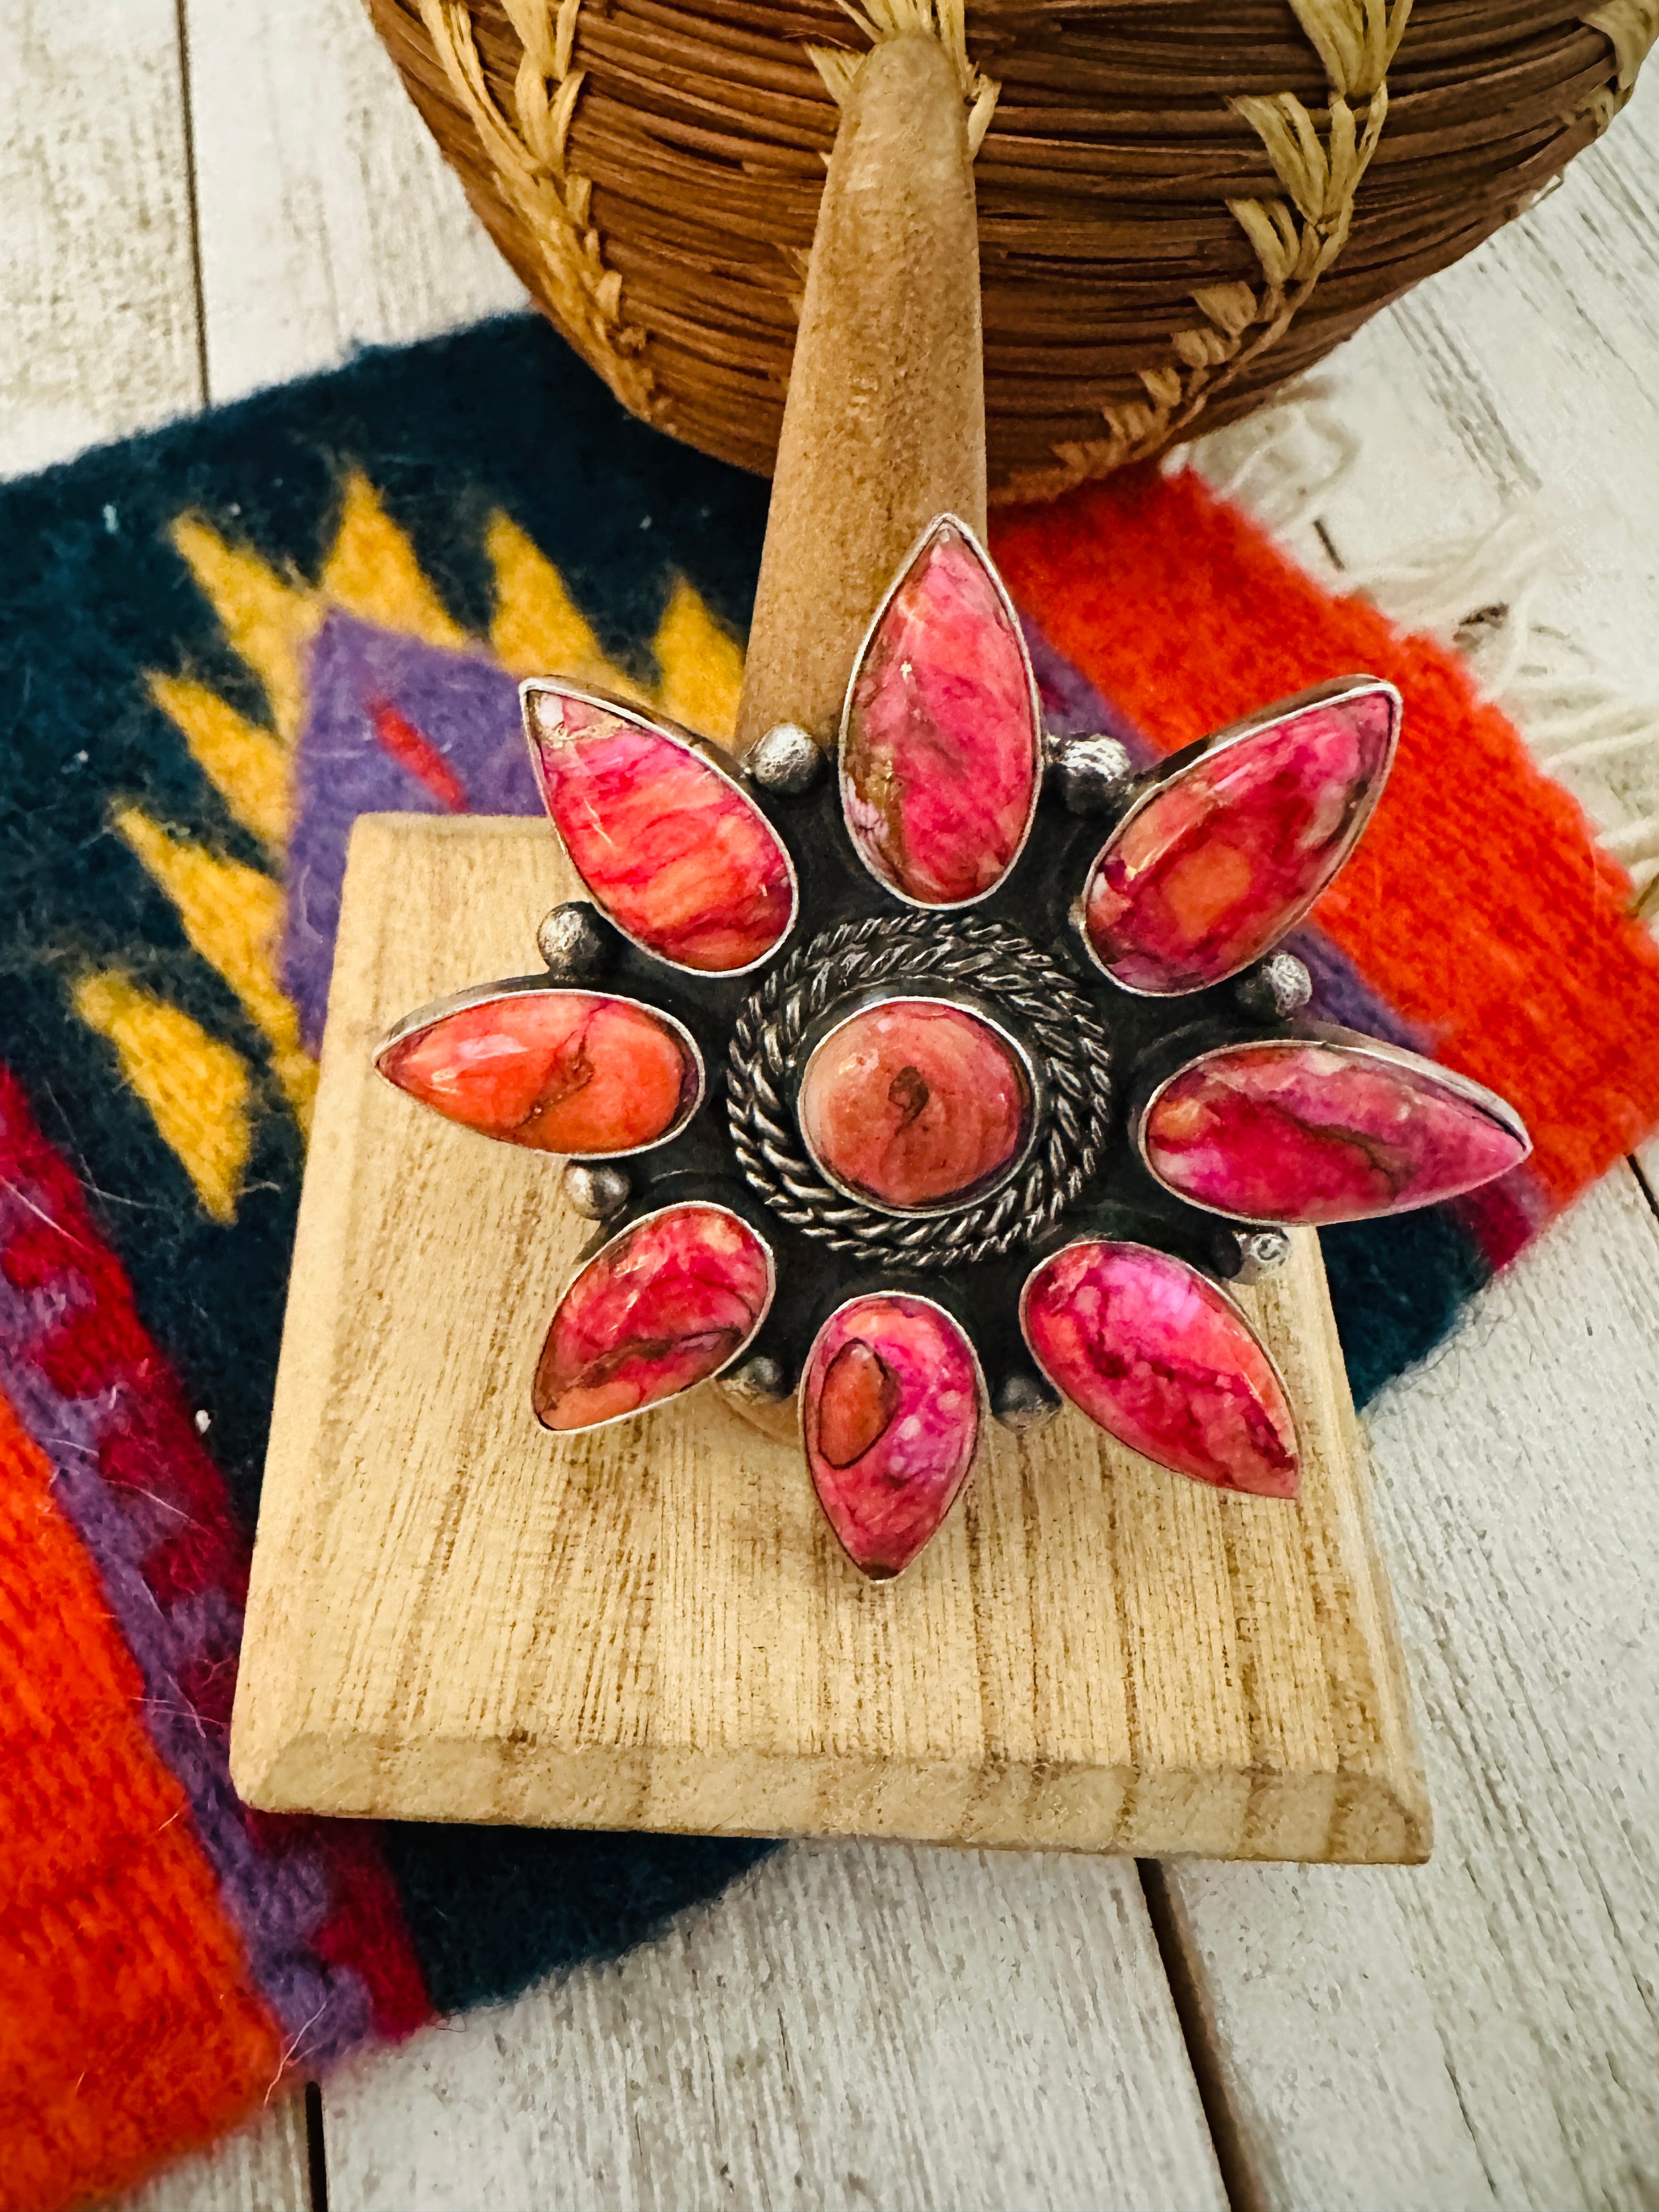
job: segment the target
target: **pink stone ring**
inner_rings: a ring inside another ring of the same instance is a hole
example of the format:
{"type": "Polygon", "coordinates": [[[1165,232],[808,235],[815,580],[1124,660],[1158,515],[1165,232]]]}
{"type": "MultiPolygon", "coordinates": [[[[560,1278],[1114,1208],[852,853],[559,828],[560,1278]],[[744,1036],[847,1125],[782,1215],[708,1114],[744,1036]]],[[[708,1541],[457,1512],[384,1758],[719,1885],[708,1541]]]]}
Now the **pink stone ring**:
{"type": "Polygon", "coordinates": [[[1507,1103],[1453,1072],[1380,1040],[1309,1018],[1309,969],[1282,945],[1354,850],[1384,786],[1399,732],[1399,695],[1369,676],[1330,682],[1141,771],[1115,737],[1046,733],[1019,620],[974,532],[950,515],[929,526],[874,613],[845,695],[834,778],[808,732],[781,724],[736,764],[712,744],[627,702],[550,678],[521,687],[531,754],[553,823],[588,895],[547,915],[538,934],[544,972],[481,985],[409,1017],[378,1048],[377,1066],[398,1089],[472,1132],[564,1158],[567,1197],[600,1227],[556,1308],[534,1378],[533,1411],[550,1431],[581,1433],[662,1404],[715,1376],[750,1402],[798,1400],[805,1461],[829,1524],[855,1567],[876,1580],[901,1573],[942,1525],[972,1468],[987,1414],[1025,1430],[1068,1403],[1123,1444],[1169,1469],[1228,1491],[1290,1500],[1298,1483],[1297,1427],[1282,1378],[1227,1287],[1284,1255],[1286,1231],[1401,1212],[1465,1193],[1520,1165],[1530,1140],[1507,1103]]]}

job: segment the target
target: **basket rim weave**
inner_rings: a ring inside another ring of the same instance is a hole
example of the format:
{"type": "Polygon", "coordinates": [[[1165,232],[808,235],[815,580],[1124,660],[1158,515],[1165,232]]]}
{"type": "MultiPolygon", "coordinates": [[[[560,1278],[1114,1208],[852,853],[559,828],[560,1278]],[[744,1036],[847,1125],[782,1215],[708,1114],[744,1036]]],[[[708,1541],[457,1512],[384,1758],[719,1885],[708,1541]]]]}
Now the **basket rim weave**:
{"type": "MultiPolygon", "coordinates": [[[[1409,286],[1459,258],[1533,201],[1620,110],[1659,29],[1653,0],[981,0],[963,20],[963,0],[874,0],[884,27],[925,28],[952,54],[977,155],[989,466],[996,496],[1046,495],[1237,416],[1319,359],[1409,286]]],[[[368,0],[371,16],[442,151],[530,295],[634,411],[722,458],[768,471],[781,422],[799,301],[837,106],[871,30],[823,0],[368,0]]]]}

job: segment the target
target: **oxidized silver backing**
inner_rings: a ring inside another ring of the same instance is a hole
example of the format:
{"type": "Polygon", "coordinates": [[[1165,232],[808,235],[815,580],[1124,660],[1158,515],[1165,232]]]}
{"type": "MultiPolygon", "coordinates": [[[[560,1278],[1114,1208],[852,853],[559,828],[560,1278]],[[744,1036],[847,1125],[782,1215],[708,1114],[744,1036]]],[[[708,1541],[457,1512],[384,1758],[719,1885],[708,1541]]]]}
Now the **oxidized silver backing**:
{"type": "Polygon", "coordinates": [[[964,1266],[1019,1249],[1054,1223],[1093,1179],[1105,1155],[1112,1103],[1110,1043],[1088,1000],[1054,962],[1015,930],[984,920],[945,921],[927,912],[845,922],[797,949],[739,1011],[728,1058],[728,1115],[736,1156],[750,1184],[778,1218],[841,1253],[926,1270],[964,1266]],[[854,995],[914,996],[916,982],[960,987],[997,1009],[999,1026],[1020,1037],[1037,1078],[1038,1128],[1023,1168],[988,1197],[946,1214],[897,1216],[844,1194],[828,1182],[805,1148],[793,1114],[793,1091],[802,1037],[826,1012],[854,995]]]}

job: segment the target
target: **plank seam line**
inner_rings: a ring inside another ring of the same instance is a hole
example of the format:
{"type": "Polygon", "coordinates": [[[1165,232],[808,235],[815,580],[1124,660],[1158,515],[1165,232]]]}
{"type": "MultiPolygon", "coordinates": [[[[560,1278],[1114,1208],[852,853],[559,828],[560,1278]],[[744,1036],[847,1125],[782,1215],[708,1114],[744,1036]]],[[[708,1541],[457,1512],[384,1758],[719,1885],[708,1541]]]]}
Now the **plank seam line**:
{"type": "Polygon", "coordinates": [[[1182,1929],[1179,1911],[1161,1861],[1137,1860],[1135,1864],[1182,2041],[1185,2046],[1230,2212],[1270,2212],[1270,2196],[1249,2150],[1246,2130],[1231,2094],[1221,2042],[1200,1986],[1194,1944],[1182,1929]]]}
{"type": "Polygon", "coordinates": [[[187,0],[174,0],[174,15],[180,94],[180,112],[185,181],[195,331],[195,346],[200,407],[206,408],[210,402],[205,299],[187,0]]]}
{"type": "Polygon", "coordinates": [[[329,2203],[324,2102],[320,2084],[313,2080],[306,2082],[303,2094],[309,2212],[329,2212],[329,2203]]]}
{"type": "Polygon", "coordinates": [[[1644,1163],[1637,1156],[1630,1156],[1628,1161],[1639,1188],[1656,1219],[1659,1221],[1659,1191],[1650,1178],[1644,1163]]]}

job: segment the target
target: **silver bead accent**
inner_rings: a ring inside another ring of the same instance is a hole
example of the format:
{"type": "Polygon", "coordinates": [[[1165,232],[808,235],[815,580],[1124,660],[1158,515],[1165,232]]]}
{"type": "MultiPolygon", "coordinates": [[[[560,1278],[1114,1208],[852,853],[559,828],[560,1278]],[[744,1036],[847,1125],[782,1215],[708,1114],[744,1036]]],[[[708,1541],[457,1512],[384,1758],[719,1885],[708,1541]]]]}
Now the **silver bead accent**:
{"type": "Polygon", "coordinates": [[[767,791],[781,796],[798,796],[808,791],[818,779],[824,764],[823,752],[806,731],[797,724],[785,722],[775,725],[761,737],[743,757],[742,767],[750,780],[767,791]]]}
{"type": "Polygon", "coordinates": [[[1288,1019],[1308,1004],[1312,994],[1311,976],[1304,963],[1293,954],[1279,951],[1243,975],[1234,983],[1234,1000],[1250,1017],[1265,1021],[1288,1019]]]}
{"type": "Polygon", "coordinates": [[[574,1211],[586,1218],[600,1222],[611,1218],[625,1206],[632,1192],[631,1179],[624,1170],[615,1166],[572,1160],[567,1164],[562,1181],[565,1196],[574,1211]]]}
{"type": "Polygon", "coordinates": [[[1045,740],[1045,755],[1054,781],[1069,812],[1085,816],[1112,812],[1126,795],[1136,769],[1127,749],[1120,740],[1100,733],[1075,736],[1048,736],[1045,740]]]}
{"type": "Polygon", "coordinates": [[[1237,1233],[1241,1262],[1237,1272],[1231,1279],[1235,1284],[1247,1285],[1281,1267],[1288,1258],[1291,1249],[1289,1233],[1281,1228],[1261,1228],[1237,1233]]]}
{"type": "Polygon", "coordinates": [[[1017,1371],[1005,1377],[995,1391],[992,1410],[998,1423],[1022,1437],[1046,1425],[1061,1410],[1059,1396],[1037,1376],[1017,1371]]]}
{"type": "Polygon", "coordinates": [[[722,1378],[726,1388],[743,1398],[769,1404],[780,1403],[791,1395],[792,1385],[781,1361],[768,1355],[756,1355],[746,1360],[722,1378]]]}
{"type": "Polygon", "coordinates": [[[538,949],[553,980],[579,984],[598,978],[609,965],[611,946],[593,908],[585,901],[571,901],[552,908],[543,920],[537,932],[538,949]]]}

